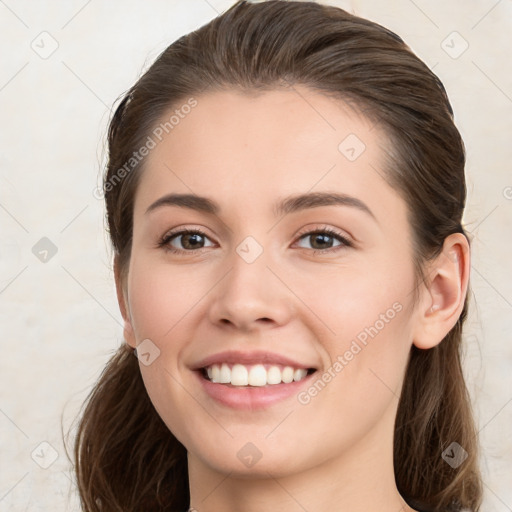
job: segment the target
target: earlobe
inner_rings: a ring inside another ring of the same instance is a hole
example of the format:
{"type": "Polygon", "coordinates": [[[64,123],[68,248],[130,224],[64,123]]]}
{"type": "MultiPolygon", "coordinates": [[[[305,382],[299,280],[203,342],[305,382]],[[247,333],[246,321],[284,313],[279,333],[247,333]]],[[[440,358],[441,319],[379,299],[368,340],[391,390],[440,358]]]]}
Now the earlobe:
{"type": "Polygon", "coordinates": [[[125,288],[121,274],[120,269],[118,255],[116,255],[114,259],[114,271],[116,290],[118,302],[121,314],[123,318],[124,325],[123,330],[124,341],[132,348],[136,348],[136,342],[130,315],[129,311],[129,307],[124,288],[125,288]]]}
{"type": "Polygon", "coordinates": [[[470,258],[469,244],[466,237],[460,233],[454,233],[445,239],[442,251],[429,266],[429,273],[424,286],[424,298],[418,311],[418,321],[414,331],[413,344],[420,349],[428,349],[438,345],[456,324],[464,306],[469,280],[470,258]]]}

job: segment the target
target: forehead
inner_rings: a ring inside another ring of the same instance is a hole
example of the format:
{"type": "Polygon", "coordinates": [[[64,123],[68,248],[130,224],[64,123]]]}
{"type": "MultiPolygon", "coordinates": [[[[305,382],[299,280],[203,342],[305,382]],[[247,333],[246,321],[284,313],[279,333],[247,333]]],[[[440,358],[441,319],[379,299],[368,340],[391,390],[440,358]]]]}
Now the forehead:
{"type": "Polygon", "coordinates": [[[160,127],[167,127],[145,160],[143,174],[136,196],[135,209],[139,213],[161,195],[171,192],[193,193],[216,197],[220,205],[243,206],[245,211],[260,208],[284,195],[309,191],[333,190],[358,197],[366,202],[372,203],[385,214],[387,202],[395,203],[397,214],[404,213],[404,203],[398,195],[383,179],[383,153],[388,142],[384,132],[344,103],[307,88],[299,86],[287,89],[248,94],[232,90],[213,92],[195,97],[196,106],[180,110],[180,105],[175,105],[162,117],[160,127]],[[168,122],[173,115],[173,124],[168,122]]]}

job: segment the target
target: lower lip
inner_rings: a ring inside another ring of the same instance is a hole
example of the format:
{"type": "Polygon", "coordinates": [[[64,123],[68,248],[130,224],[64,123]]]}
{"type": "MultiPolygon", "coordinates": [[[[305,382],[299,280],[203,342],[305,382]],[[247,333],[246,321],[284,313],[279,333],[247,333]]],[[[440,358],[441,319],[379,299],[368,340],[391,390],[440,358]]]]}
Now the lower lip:
{"type": "Polygon", "coordinates": [[[255,386],[238,387],[226,384],[214,383],[204,377],[201,371],[195,371],[201,384],[208,395],[218,402],[233,409],[246,410],[258,410],[265,409],[277,403],[287,399],[299,393],[300,389],[309,384],[310,380],[318,372],[314,372],[300,381],[263,386],[259,387],[255,386]]]}

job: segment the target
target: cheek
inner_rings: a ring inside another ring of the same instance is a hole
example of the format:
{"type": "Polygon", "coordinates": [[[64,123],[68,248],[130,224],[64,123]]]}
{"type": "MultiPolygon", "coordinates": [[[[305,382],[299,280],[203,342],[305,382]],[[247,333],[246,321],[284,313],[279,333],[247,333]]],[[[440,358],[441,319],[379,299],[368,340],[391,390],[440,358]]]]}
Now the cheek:
{"type": "Polygon", "coordinates": [[[181,355],[193,333],[186,330],[190,328],[189,315],[197,314],[201,296],[205,293],[200,286],[200,281],[195,278],[191,279],[191,273],[183,268],[174,269],[169,265],[158,265],[135,255],[130,270],[128,290],[133,329],[138,343],[149,338],[158,348],[158,355],[148,366],[139,361],[140,370],[148,396],[159,415],[180,442],[187,441],[187,424],[183,419],[194,406],[194,400],[189,401],[186,391],[187,383],[183,381],[181,355]]]}
{"type": "Polygon", "coordinates": [[[380,332],[396,330],[399,334],[403,329],[396,329],[404,316],[404,312],[409,310],[414,283],[412,263],[407,261],[397,261],[390,256],[386,258],[368,258],[367,262],[359,262],[355,265],[341,265],[321,268],[290,274],[293,289],[315,315],[317,323],[321,322],[327,329],[326,336],[332,346],[342,349],[346,343],[360,334],[363,341],[368,334],[367,328],[374,334],[375,329],[380,332]]]}
{"type": "Polygon", "coordinates": [[[138,340],[149,338],[160,344],[177,329],[178,325],[197,307],[208,290],[207,282],[197,274],[184,268],[174,268],[169,265],[160,265],[135,259],[130,269],[129,284],[129,300],[133,326],[138,340]]]}
{"type": "MultiPolygon", "coordinates": [[[[329,358],[329,364],[311,385],[299,398],[304,407],[303,421],[307,423],[313,416],[318,424],[331,426],[323,433],[330,441],[329,446],[343,451],[358,438],[366,435],[386,415],[391,425],[398,401],[410,347],[410,335],[409,320],[403,294],[395,291],[380,292],[372,287],[362,286],[342,299],[336,298],[336,309],[329,319],[336,334],[327,336],[322,341],[329,358]],[[366,295],[370,291],[374,291],[371,296],[366,295]]],[[[281,437],[280,442],[287,442],[281,437]]]]}
{"type": "Polygon", "coordinates": [[[328,329],[322,342],[329,359],[329,365],[325,380],[338,382],[330,387],[332,392],[343,398],[349,409],[357,410],[362,400],[375,402],[384,401],[399,391],[412,341],[412,330],[410,312],[414,276],[412,263],[408,261],[399,261],[391,256],[387,258],[374,258],[370,264],[355,268],[341,268],[331,271],[330,275],[317,276],[316,282],[309,277],[304,279],[301,292],[313,309],[315,314],[328,329]]]}

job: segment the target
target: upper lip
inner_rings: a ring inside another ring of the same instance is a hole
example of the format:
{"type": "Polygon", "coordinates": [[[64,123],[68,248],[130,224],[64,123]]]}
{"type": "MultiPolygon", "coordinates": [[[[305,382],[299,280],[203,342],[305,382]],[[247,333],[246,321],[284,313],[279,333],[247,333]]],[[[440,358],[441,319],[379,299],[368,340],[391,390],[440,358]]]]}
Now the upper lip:
{"type": "Polygon", "coordinates": [[[286,366],[290,366],[297,369],[302,368],[306,369],[313,368],[311,365],[305,364],[280,354],[266,351],[243,351],[229,350],[214,354],[203,359],[193,366],[192,369],[197,370],[216,364],[228,363],[229,364],[273,364],[286,366]]]}

